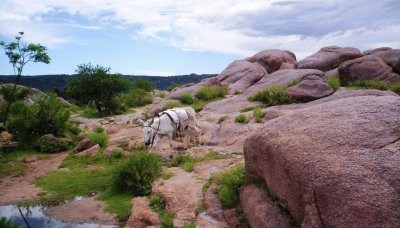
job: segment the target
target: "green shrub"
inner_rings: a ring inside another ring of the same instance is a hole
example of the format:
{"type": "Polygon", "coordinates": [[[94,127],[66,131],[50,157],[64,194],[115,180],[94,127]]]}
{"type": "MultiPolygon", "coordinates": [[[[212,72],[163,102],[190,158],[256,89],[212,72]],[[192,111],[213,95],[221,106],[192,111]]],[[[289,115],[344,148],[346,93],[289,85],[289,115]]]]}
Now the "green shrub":
{"type": "Polygon", "coordinates": [[[180,155],[175,156],[172,160],[168,165],[170,167],[179,167],[188,172],[192,172],[193,170],[193,168],[196,162],[191,156],[182,154],[178,154],[180,155]]]}
{"type": "Polygon", "coordinates": [[[246,183],[246,178],[243,164],[234,167],[216,176],[216,183],[218,184],[217,193],[223,204],[224,205],[230,208],[236,207],[239,203],[239,189],[242,185],[246,183]]]}
{"type": "Polygon", "coordinates": [[[129,93],[124,93],[120,95],[118,99],[122,107],[125,109],[132,107],[140,107],[149,104],[151,104],[153,101],[152,97],[148,95],[147,91],[143,89],[137,88],[135,89],[134,89],[129,93]]]}
{"type": "Polygon", "coordinates": [[[387,84],[378,81],[366,80],[357,80],[348,84],[351,86],[359,88],[372,89],[383,90],[387,90],[389,89],[387,84]]]}
{"type": "Polygon", "coordinates": [[[51,95],[49,96],[44,96],[32,105],[27,105],[20,101],[15,102],[11,107],[9,116],[6,128],[16,134],[19,140],[29,138],[33,139],[45,134],[52,134],[56,136],[63,136],[71,125],[69,121],[70,111],[59,101],[55,95],[51,95]]]}
{"type": "Polygon", "coordinates": [[[300,83],[300,80],[299,79],[295,79],[293,80],[288,83],[288,87],[291,87],[296,85],[300,83]]]}
{"type": "Polygon", "coordinates": [[[1,217],[0,220],[0,227],[3,228],[19,228],[20,226],[17,221],[16,221],[12,218],[1,217]]]}
{"type": "Polygon", "coordinates": [[[256,120],[256,123],[262,123],[262,120],[265,115],[265,114],[260,108],[256,108],[253,110],[253,114],[256,120]]]}
{"type": "Polygon", "coordinates": [[[150,206],[153,211],[159,214],[160,224],[160,228],[172,228],[173,226],[173,220],[175,216],[175,214],[165,209],[165,201],[163,197],[158,193],[151,195],[149,201],[150,206]]]}
{"type": "Polygon", "coordinates": [[[195,101],[195,100],[192,96],[191,94],[187,93],[183,93],[182,95],[181,93],[180,100],[183,104],[187,104],[190,105],[194,103],[195,101]]]}
{"type": "Polygon", "coordinates": [[[197,112],[201,111],[203,108],[208,102],[206,101],[196,99],[190,106],[197,112]]]}
{"type": "Polygon", "coordinates": [[[88,137],[89,139],[96,144],[98,144],[103,148],[107,147],[108,143],[108,139],[109,139],[108,135],[105,133],[92,133],[88,135],[88,137]]]}
{"type": "Polygon", "coordinates": [[[143,90],[147,92],[153,91],[155,88],[154,84],[151,82],[147,80],[143,79],[139,79],[139,80],[133,82],[132,85],[133,89],[139,89],[143,90]]]}
{"type": "Polygon", "coordinates": [[[185,223],[183,227],[184,228],[195,228],[196,226],[195,222],[188,222],[190,223],[185,223]]]}
{"type": "Polygon", "coordinates": [[[48,137],[46,134],[38,139],[36,144],[41,152],[48,153],[54,153],[69,150],[70,148],[70,144],[72,144],[65,139],[59,138],[54,138],[48,137]]]}
{"type": "Polygon", "coordinates": [[[163,108],[164,110],[169,109],[171,109],[177,107],[181,107],[184,105],[179,101],[175,101],[176,100],[172,101],[169,101],[165,104],[163,108]]]}
{"type": "Polygon", "coordinates": [[[93,131],[95,133],[100,133],[98,134],[104,133],[105,130],[104,129],[102,126],[99,125],[95,127],[93,131]]]}
{"type": "Polygon", "coordinates": [[[399,95],[400,95],[400,83],[396,83],[389,85],[389,89],[399,95]]]}
{"type": "Polygon", "coordinates": [[[335,77],[329,77],[326,79],[326,83],[327,83],[335,90],[337,90],[340,86],[340,82],[339,78],[335,77]]]}
{"type": "Polygon", "coordinates": [[[123,192],[127,192],[136,196],[147,195],[151,192],[151,185],[157,176],[158,177],[162,169],[161,162],[159,158],[154,154],[143,151],[139,151],[134,154],[123,164],[117,169],[117,173],[113,179],[113,184],[116,189],[123,192]]]}
{"type": "Polygon", "coordinates": [[[266,108],[266,105],[262,104],[262,105],[253,106],[244,108],[239,111],[242,113],[243,113],[253,110],[257,108],[266,108]]]}
{"type": "MultiPolygon", "coordinates": [[[[15,101],[19,101],[24,100],[25,96],[26,97],[33,92],[32,91],[30,88],[26,87],[19,87],[18,85],[14,94],[13,99],[15,101]]],[[[0,88],[0,93],[5,101],[9,101],[10,100],[13,88],[14,85],[13,85],[7,84],[9,85],[1,85],[0,88]]]]}
{"type": "Polygon", "coordinates": [[[123,155],[123,149],[118,147],[117,147],[113,149],[112,149],[110,153],[110,158],[113,159],[117,159],[122,157],[123,155]]]}
{"type": "Polygon", "coordinates": [[[249,97],[249,101],[260,101],[265,103],[266,105],[271,106],[277,105],[294,103],[294,100],[287,96],[283,87],[279,85],[273,85],[263,90],[256,92],[253,96],[249,97]]]}
{"type": "Polygon", "coordinates": [[[205,86],[207,87],[202,87],[196,92],[195,97],[199,99],[204,101],[208,101],[213,100],[219,98],[223,98],[227,95],[228,91],[227,87],[225,86],[205,86]]]}
{"type": "Polygon", "coordinates": [[[167,94],[164,92],[158,92],[156,95],[156,96],[161,98],[165,98],[167,94]]]}
{"type": "Polygon", "coordinates": [[[241,114],[235,117],[235,122],[237,123],[241,123],[245,124],[249,122],[249,119],[243,114],[241,114]]]}

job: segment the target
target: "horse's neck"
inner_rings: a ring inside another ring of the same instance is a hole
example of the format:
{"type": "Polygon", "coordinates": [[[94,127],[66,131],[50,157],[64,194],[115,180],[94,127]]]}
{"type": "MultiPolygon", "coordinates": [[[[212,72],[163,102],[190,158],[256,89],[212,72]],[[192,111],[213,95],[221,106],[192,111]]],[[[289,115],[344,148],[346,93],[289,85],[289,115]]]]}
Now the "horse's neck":
{"type": "Polygon", "coordinates": [[[171,121],[168,116],[164,115],[162,115],[162,116],[154,118],[153,122],[151,126],[154,130],[159,130],[159,129],[164,127],[166,125],[171,125],[171,121]]]}

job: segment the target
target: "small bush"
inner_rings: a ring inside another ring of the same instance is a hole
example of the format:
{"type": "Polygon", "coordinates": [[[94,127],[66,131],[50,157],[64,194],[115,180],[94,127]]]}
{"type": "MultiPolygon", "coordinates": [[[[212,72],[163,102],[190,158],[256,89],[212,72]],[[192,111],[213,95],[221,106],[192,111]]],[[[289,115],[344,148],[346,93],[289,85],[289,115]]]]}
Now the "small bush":
{"type": "Polygon", "coordinates": [[[147,91],[143,89],[138,88],[134,88],[130,93],[125,93],[120,95],[118,99],[122,107],[125,109],[132,107],[141,107],[148,104],[151,104],[153,101],[152,97],[148,95],[147,91]]]}
{"type": "Polygon", "coordinates": [[[378,81],[366,80],[357,80],[348,84],[351,86],[359,88],[372,89],[383,90],[387,90],[389,89],[387,85],[387,84],[378,81]]]}
{"type": "Polygon", "coordinates": [[[300,83],[300,80],[299,79],[295,79],[293,80],[288,83],[288,87],[291,87],[296,85],[300,83]]]}
{"type": "Polygon", "coordinates": [[[188,222],[190,223],[185,223],[183,227],[184,228],[196,228],[196,226],[195,222],[188,222]]]}
{"type": "Polygon", "coordinates": [[[228,91],[227,87],[225,86],[206,86],[208,87],[203,87],[198,90],[195,95],[195,97],[199,99],[204,101],[208,101],[213,100],[219,98],[223,98],[227,95],[228,91]]]}
{"type": "Polygon", "coordinates": [[[262,123],[262,120],[265,115],[265,114],[260,108],[256,108],[253,110],[253,114],[256,120],[256,123],[262,123]]]}
{"type": "Polygon", "coordinates": [[[389,85],[389,89],[399,95],[400,95],[400,83],[397,83],[389,85]]]}
{"type": "Polygon", "coordinates": [[[136,196],[141,196],[150,194],[151,189],[151,185],[157,176],[158,177],[162,169],[161,163],[159,158],[154,154],[143,151],[139,151],[134,154],[123,164],[118,168],[116,174],[113,178],[113,184],[116,189],[123,192],[127,192],[136,196]]]}
{"type": "Polygon", "coordinates": [[[0,227],[5,228],[19,228],[20,226],[17,221],[12,218],[1,217],[0,220],[0,227]]]}
{"type": "Polygon", "coordinates": [[[67,140],[60,138],[49,138],[48,136],[44,135],[38,139],[36,144],[41,152],[48,153],[54,153],[69,150],[70,148],[70,142],[67,141],[67,140]]]}
{"type": "Polygon", "coordinates": [[[242,185],[246,183],[246,178],[244,169],[244,165],[238,165],[216,176],[216,183],[218,184],[217,193],[222,203],[226,206],[230,208],[236,207],[239,203],[239,189],[242,185]]]}
{"type": "Polygon", "coordinates": [[[118,159],[122,157],[123,155],[123,149],[118,147],[117,147],[113,149],[112,149],[110,153],[110,158],[113,159],[118,159]]]}
{"type": "Polygon", "coordinates": [[[143,90],[147,92],[153,91],[155,88],[154,84],[151,82],[147,80],[143,79],[138,79],[140,80],[135,81],[132,83],[132,87],[135,89],[139,89],[143,90]]]}
{"type": "Polygon", "coordinates": [[[168,165],[170,167],[179,167],[188,172],[192,172],[193,170],[193,168],[196,162],[195,159],[194,159],[188,155],[178,154],[180,155],[174,156],[172,160],[168,165]]]}
{"type": "Polygon", "coordinates": [[[173,226],[173,220],[175,216],[175,214],[165,209],[165,201],[163,197],[158,193],[151,195],[149,200],[150,208],[155,212],[159,214],[160,224],[160,228],[172,228],[173,226]]]}
{"type": "Polygon", "coordinates": [[[170,101],[166,103],[163,108],[164,110],[169,109],[171,109],[177,107],[181,107],[184,105],[179,101],[170,101]]]}
{"type": "Polygon", "coordinates": [[[42,135],[47,134],[52,134],[56,136],[63,136],[71,125],[69,121],[70,111],[59,101],[55,95],[49,95],[41,98],[32,105],[27,105],[20,101],[15,102],[11,107],[7,124],[6,123],[6,128],[16,134],[19,140],[31,138],[35,140],[42,135]]]}
{"type": "Polygon", "coordinates": [[[340,82],[339,78],[335,77],[329,77],[326,79],[326,83],[327,83],[335,90],[337,90],[340,86],[340,82]]]}
{"type": "Polygon", "coordinates": [[[164,98],[166,97],[166,93],[164,92],[160,92],[156,94],[157,97],[164,98]]]}
{"type": "Polygon", "coordinates": [[[257,108],[266,108],[266,105],[256,105],[258,106],[253,106],[244,108],[239,111],[242,113],[243,113],[253,110],[257,108]]]}
{"type": "Polygon", "coordinates": [[[98,144],[103,148],[107,147],[108,143],[108,138],[109,138],[107,134],[105,133],[92,133],[88,135],[88,137],[89,139],[96,144],[98,144]]]}
{"type": "Polygon", "coordinates": [[[187,104],[190,105],[194,103],[195,101],[195,99],[191,96],[192,95],[188,93],[184,93],[180,96],[180,100],[183,104],[187,104]]]}
{"type": "Polygon", "coordinates": [[[245,124],[249,122],[248,118],[243,114],[239,114],[241,115],[236,116],[235,121],[237,123],[241,123],[245,124]]]}
{"type": "Polygon", "coordinates": [[[104,133],[105,130],[104,129],[102,126],[99,125],[95,127],[93,131],[95,133],[100,133],[98,134],[104,133]]]}
{"type": "Polygon", "coordinates": [[[279,85],[274,85],[263,90],[256,92],[253,96],[249,97],[249,101],[260,101],[265,103],[266,105],[271,106],[277,105],[294,103],[295,101],[286,95],[285,91],[283,87],[279,85]]]}

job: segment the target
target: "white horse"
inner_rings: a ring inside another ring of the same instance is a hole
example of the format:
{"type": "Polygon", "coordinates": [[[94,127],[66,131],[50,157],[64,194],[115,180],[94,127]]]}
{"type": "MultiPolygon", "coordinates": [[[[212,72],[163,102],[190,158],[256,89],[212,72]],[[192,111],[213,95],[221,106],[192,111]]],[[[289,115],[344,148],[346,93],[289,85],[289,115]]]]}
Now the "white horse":
{"type": "Polygon", "coordinates": [[[170,109],[163,112],[159,113],[159,115],[149,120],[145,121],[139,119],[138,122],[143,128],[144,138],[144,142],[147,146],[151,144],[152,148],[158,148],[161,140],[164,136],[168,136],[169,145],[172,150],[172,140],[175,135],[179,129],[177,129],[177,125],[168,113],[168,111],[176,112],[180,112],[184,111],[187,115],[187,119],[179,121],[180,127],[183,131],[185,135],[187,140],[186,145],[189,146],[190,140],[190,135],[196,135],[198,138],[201,145],[201,129],[197,125],[197,123],[194,109],[190,107],[185,107],[183,108],[170,109]]]}

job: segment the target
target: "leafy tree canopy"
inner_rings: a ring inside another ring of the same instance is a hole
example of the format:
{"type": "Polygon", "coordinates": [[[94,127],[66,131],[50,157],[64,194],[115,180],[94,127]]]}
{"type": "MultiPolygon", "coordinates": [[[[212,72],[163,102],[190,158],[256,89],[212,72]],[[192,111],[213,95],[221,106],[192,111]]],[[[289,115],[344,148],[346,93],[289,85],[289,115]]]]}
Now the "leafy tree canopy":
{"type": "Polygon", "coordinates": [[[96,107],[98,114],[109,115],[118,111],[119,105],[115,100],[115,96],[127,90],[130,86],[130,81],[119,74],[111,74],[109,68],[98,65],[93,65],[91,63],[78,65],[76,71],[79,76],[69,81],[67,87],[67,96],[74,99],[81,104],[88,104],[93,103],[96,107]]]}

